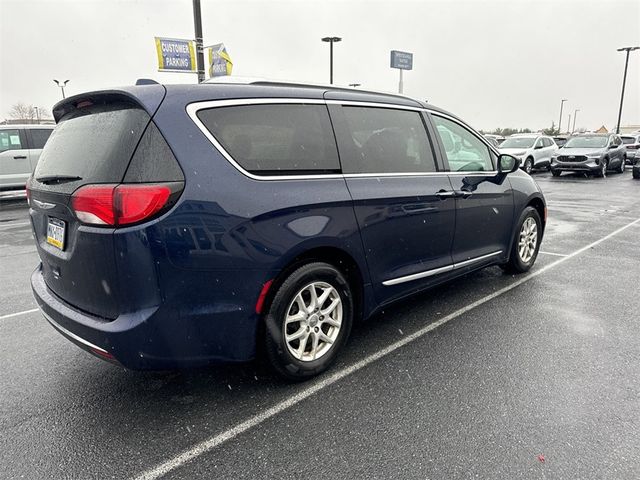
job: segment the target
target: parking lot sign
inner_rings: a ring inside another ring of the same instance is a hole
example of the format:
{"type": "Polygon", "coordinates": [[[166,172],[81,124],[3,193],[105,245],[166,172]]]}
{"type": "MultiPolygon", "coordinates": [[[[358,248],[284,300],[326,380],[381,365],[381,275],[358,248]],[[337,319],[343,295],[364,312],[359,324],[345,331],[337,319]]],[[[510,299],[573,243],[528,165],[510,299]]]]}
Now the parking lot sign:
{"type": "Polygon", "coordinates": [[[405,70],[412,70],[413,62],[413,53],[391,50],[390,64],[391,68],[395,68],[405,70]]]}
{"type": "Polygon", "coordinates": [[[186,72],[197,73],[197,68],[195,56],[195,41],[184,39],[178,39],[155,37],[156,50],[158,61],[158,70],[162,72],[186,72]]]}
{"type": "Polygon", "coordinates": [[[217,44],[209,47],[209,52],[210,74],[211,77],[231,75],[232,71],[233,63],[223,43],[217,44]]]}

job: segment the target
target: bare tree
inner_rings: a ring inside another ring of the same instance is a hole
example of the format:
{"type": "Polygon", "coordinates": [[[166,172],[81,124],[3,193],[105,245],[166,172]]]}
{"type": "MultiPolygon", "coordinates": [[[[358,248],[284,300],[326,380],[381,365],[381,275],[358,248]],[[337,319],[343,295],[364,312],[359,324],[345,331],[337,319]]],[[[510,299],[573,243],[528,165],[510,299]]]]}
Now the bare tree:
{"type": "Polygon", "coordinates": [[[12,106],[9,112],[9,117],[15,120],[25,123],[37,123],[41,120],[50,118],[49,112],[44,108],[31,105],[32,104],[27,105],[21,102],[18,102],[12,106]]]}

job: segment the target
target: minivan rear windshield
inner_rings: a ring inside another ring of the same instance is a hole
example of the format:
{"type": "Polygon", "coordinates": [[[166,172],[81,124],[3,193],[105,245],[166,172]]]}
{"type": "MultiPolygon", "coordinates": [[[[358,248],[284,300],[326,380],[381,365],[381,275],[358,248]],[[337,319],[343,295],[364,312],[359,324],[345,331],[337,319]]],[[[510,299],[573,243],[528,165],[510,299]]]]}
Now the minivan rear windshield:
{"type": "Polygon", "coordinates": [[[117,102],[108,104],[94,105],[74,110],[63,117],[46,143],[34,173],[35,179],[60,178],[74,178],[86,183],[109,183],[121,181],[134,151],[150,119],[149,115],[144,110],[129,103],[117,102]]]}

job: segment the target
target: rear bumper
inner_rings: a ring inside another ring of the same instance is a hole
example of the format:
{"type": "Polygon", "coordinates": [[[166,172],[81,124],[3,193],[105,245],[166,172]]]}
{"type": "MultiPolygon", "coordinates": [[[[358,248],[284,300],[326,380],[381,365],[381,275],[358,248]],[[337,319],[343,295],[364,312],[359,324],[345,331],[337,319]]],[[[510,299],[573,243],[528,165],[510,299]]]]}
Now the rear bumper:
{"type": "Polygon", "coordinates": [[[149,308],[130,313],[122,314],[112,321],[107,321],[76,309],[52,293],[45,283],[40,266],[31,275],[31,285],[34,296],[45,318],[61,334],[81,348],[100,358],[133,370],[156,370],[202,366],[217,363],[225,363],[251,360],[255,354],[255,345],[257,318],[256,314],[211,313],[204,318],[200,316],[189,316],[170,308],[162,306],[149,308]]]}

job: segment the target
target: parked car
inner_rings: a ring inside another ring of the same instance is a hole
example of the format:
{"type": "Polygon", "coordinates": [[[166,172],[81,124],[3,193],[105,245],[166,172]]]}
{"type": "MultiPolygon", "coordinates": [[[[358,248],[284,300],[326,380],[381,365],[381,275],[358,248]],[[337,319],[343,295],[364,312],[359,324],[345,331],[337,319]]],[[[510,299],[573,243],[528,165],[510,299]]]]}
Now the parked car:
{"type": "Polygon", "coordinates": [[[535,169],[542,168],[548,168],[552,156],[558,148],[554,141],[551,137],[534,134],[517,134],[509,137],[500,145],[499,152],[511,155],[521,160],[522,169],[529,174],[535,169]]]}
{"type": "Polygon", "coordinates": [[[551,170],[553,176],[560,176],[563,171],[582,172],[602,177],[610,170],[614,170],[620,173],[624,172],[626,164],[626,149],[619,135],[613,134],[582,134],[571,137],[552,159],[551,170]]]}
{"type": "Polygon", "coordinates": [[[484,137],[488,139],[493,146],[494,145],[493,141],[495,141],[495,144],[499,146],[503,141],[504,143],[505,138],[504,136],[492,134],[484,134],[484,137]]]}
{"type": "Polygon", "coordinates": [[[487,141],[495,148],[498,148],[499,144],[497,140],[495,139],[493,135],[487,135],[485,134],[484,136],[487,141]]]}
{"type": "Polygon", "coordinates": [[[640,134],[630,134],[621,136],[622,141],[625,146],[626,150],[627,159],[627,163],[631,165],[635,165],[640,157],[640,134]]]}
{"type": "Polygon", "coordinates": [[[40,264],[31,277],[32,290],[46,320],[65,337],[98,357],[134,369],[158,369],[251,360],[262,343],[275,370],[287,378],[305,378],[326,370],[344,345],[355,319],[367,318],[394,301],[480,268],[498,264],[512,272],[525,272],[534,265],[546,223],[546,202],[535,181],[519,170],[516,158],[500,154],[478,133],[454,115],[428,104],[398,96],[336,88],[260,82],[253,84],[148,85],[73,96],[56,105],[53,112],[58,124],[28,185],[31,217],[40,264]]]}
{"type": "Polygon", "coordinates": [[[42,150],[54,127],[53,125],[0,125],[0,190],[24,189],[28,178],[36,166],[42,150]]]}
{"type": "Polygon", "coordinates": [[[567,141],[569,137],[565,136],[556,136],[552,138],[558,147],[559,148],[563,146],[567,141]]]}

